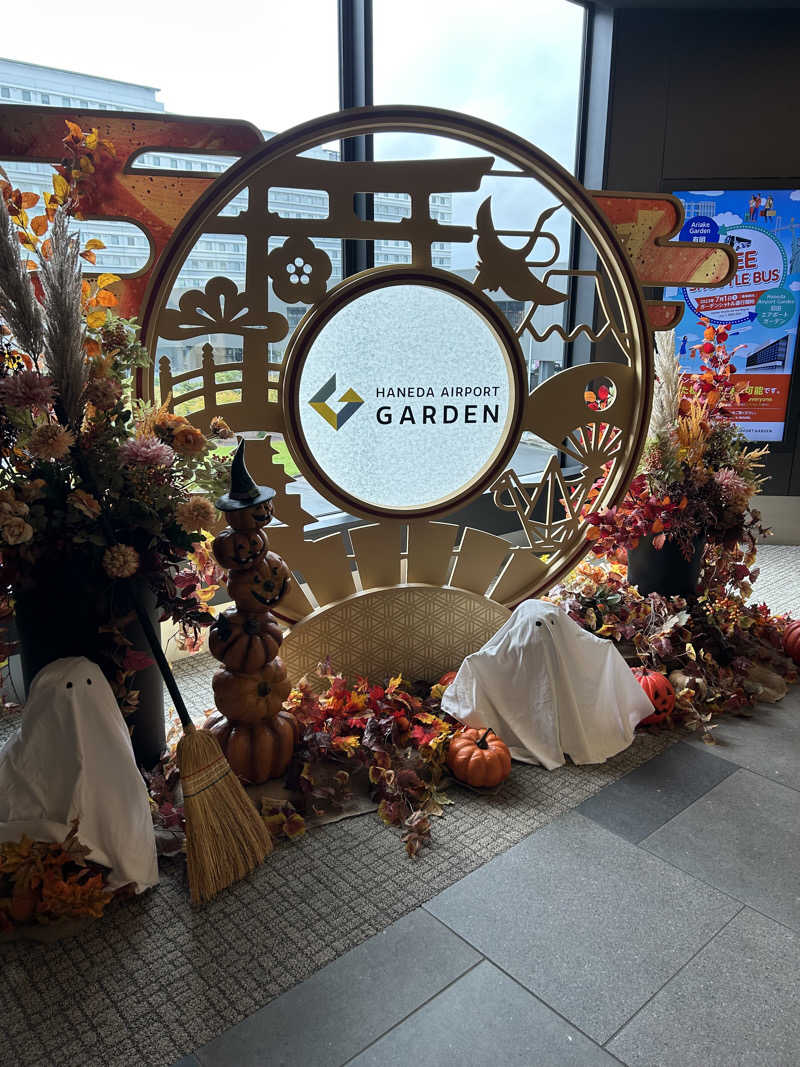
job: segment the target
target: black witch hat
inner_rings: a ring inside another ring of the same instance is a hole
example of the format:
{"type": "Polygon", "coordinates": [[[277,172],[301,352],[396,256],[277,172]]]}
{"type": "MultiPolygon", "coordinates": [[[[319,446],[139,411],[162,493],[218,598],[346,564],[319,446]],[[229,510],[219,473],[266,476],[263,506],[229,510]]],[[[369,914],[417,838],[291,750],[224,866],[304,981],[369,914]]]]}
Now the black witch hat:
{"type": "Polygon", "coordinates": [[[230,492],[220,497],[216,502],[216,507],[222,511],[233,511],[247,508],[267,502],[275,496],[275,490],[265,486],[260,486],[255,483],[245,465],[244,456],[245,440],[241,438],[235,454],[231,468],[231,477],[230,492]]]}

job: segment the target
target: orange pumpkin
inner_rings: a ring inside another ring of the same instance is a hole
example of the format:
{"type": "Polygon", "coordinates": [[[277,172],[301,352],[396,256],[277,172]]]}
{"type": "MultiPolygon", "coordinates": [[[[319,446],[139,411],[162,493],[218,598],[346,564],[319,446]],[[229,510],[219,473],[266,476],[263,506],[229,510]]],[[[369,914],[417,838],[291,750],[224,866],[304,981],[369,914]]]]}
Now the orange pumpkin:
{"type": "Polygon", "coordinates": [[[223,612],[210,628],[208,641],[210,653],[232,671],[247,674],[259,672],[269,664],[278,654],[283,636],[274,616],[269,613],[245,614],[234,608],[223,612]]]}
{"type": "Polygon", "coordinates": [[[239,531],[227,527],[214,540],[212,544],[212,553],[220,565],[227,570],[247,568],[256,564],[266,555],[269,545],[265,534],[259,529],[239,531]]]}
{"type": "Polygon", "coordinates": [[[448,749],[447,763],[456,778],[473,787],[493,787],[498,785],[509,776],[511,768],[511,758],[507,745],[490,729],[466,728],[451,739],[448,749]]]}
{"type": "Polygon", "coordinates": [[[279,777],[286,771],[299,736],[299,725],[292,714],[281,710],[276,716],[251,723],[233,722],[217,711],[208,717],[203,728],[214,733],[234,773],[246,784],[260,784],[271,778],[279,777]]]}
{"type": "Polygon", "coordinates": [[[675,691],[669,680],[662,673],[642,668],[631,668],[634,675],[653,705],[655,712],[640,721],[640,725],[659,723],[668,717],[674,709],[675,703],[675,691]]]}
{"type": "Polygon", "coordinates": [[[268,524],[274,515],[273,503],[270,499],[245,508],[238,508],[225,511],[225,516],[230,526],[238,531],[256,530],[268,524]]]}
{"type": "Polygon", "coordinates": [[[229,594],[240,610],[244,612],[257,613],[279,600],[285,594],[291,579],[289,568],[280,556],[270,550],[261,562],[250,568],[230,572],[227,585],[229,594]]]}
{"type": "Polygon", "coordinates": [[[217,671],[212,678],[212,685],[216,706],[230,721],[251,723],[278,715],[292,687],[287,678],[286,668],[278,656],[269,665],[259,672],[251,674],[238,673],[224,669],[217,671]]]}
{"type": "Polygon", "coordinates": [[[784,633],[783,642],[784,651],[795,663],[800,664],[800,620],[796,620],[789,623],[784,633]]]}

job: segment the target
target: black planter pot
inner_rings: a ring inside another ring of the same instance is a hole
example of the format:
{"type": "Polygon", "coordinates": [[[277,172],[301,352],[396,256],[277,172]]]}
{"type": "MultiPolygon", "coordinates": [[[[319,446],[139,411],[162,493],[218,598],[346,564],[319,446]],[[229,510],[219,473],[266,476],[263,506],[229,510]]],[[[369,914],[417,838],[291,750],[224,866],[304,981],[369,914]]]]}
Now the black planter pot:
{"type": "Polygon", "coordinates": [[[675,543],[668,539],[660,550],[653,547],[652,537],[641,538],[638,547],[628,550],[627,576],[629,584],[637,586],[640,594],[644,596],[654,592],[666,596],[691,597],[697,592],[705,545],[705,537],[695,539],[694,553],[688,561],[675,543]]]}
{"type": "MultiPolygon", "coordinates": [[[[112,616],[110,603],[103,597],[81,596],[79,588],[59,582],[34,589],[15,592],[15,622],[20,648],[22,675],[26,696],[36,674],[46,665],[60,658],[82,656],[96,662],[105,670],[109,665],[102,653],[103,641],[100,629],[112,616]]],[[[132,688],[140,691],[138,710],[126,720],[132,731],[132,744],[137,763],[148,769],[155,765],[166,746],[163,685],[157,666],[153,664],[135,675],[132,688]]],[[[150,654],[150,650],[140,624],[135,620],[125,629],[125,636],[132,641],[132,649],[150,654]]],[[[157,634],[160,628],[154,597],[148,588],[138,590],[149,609],[150,618],[157,634]]],[[[113,615],[118,617],[132,611],[132,604],[116,588],[113,615]]]]}

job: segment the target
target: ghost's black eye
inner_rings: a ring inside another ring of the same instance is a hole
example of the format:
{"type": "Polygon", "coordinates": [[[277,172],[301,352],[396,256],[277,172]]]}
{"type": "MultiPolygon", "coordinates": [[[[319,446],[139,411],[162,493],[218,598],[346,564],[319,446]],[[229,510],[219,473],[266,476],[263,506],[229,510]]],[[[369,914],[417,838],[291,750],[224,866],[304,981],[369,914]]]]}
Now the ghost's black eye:
{"type": "Polygon", "coordinates": [[[542,625],[541,620],[536,620],[536,621],[535,625],[538,627],[542,625]]]}
{"type": "Polygon", "coordinates": [[[67,684],[66,682],[66,688],[68,689],[73,687],[73,683],[72,682],[68,682],[67,684]]]}
{"type": "Polygon", "coordinates": [[[87,685],[91,685],[92,683],[92,682],[91,678],[87,678],[87,685]]]}

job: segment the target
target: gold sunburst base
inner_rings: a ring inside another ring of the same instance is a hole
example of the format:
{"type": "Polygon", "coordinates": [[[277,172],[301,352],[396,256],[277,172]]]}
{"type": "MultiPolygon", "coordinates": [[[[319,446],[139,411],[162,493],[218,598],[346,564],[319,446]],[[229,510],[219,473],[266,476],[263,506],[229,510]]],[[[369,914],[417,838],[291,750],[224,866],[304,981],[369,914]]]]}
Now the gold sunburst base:
{"type": "Polygon", "coordinates": [[[313,612],[294,627],[283,643],[281,653],[290,677],[295,680],[306,674],[312,675],[321,657],[328,656],[335,670],[352,679],[362,675],[375,682],[401,672],[406,678],[436,681],[445,671],[457,668],[465,657],[480,648],[509,618],[509,609],[480,595],[463,590],[418,584],[371,590],[356,594],[313,612]]]}

